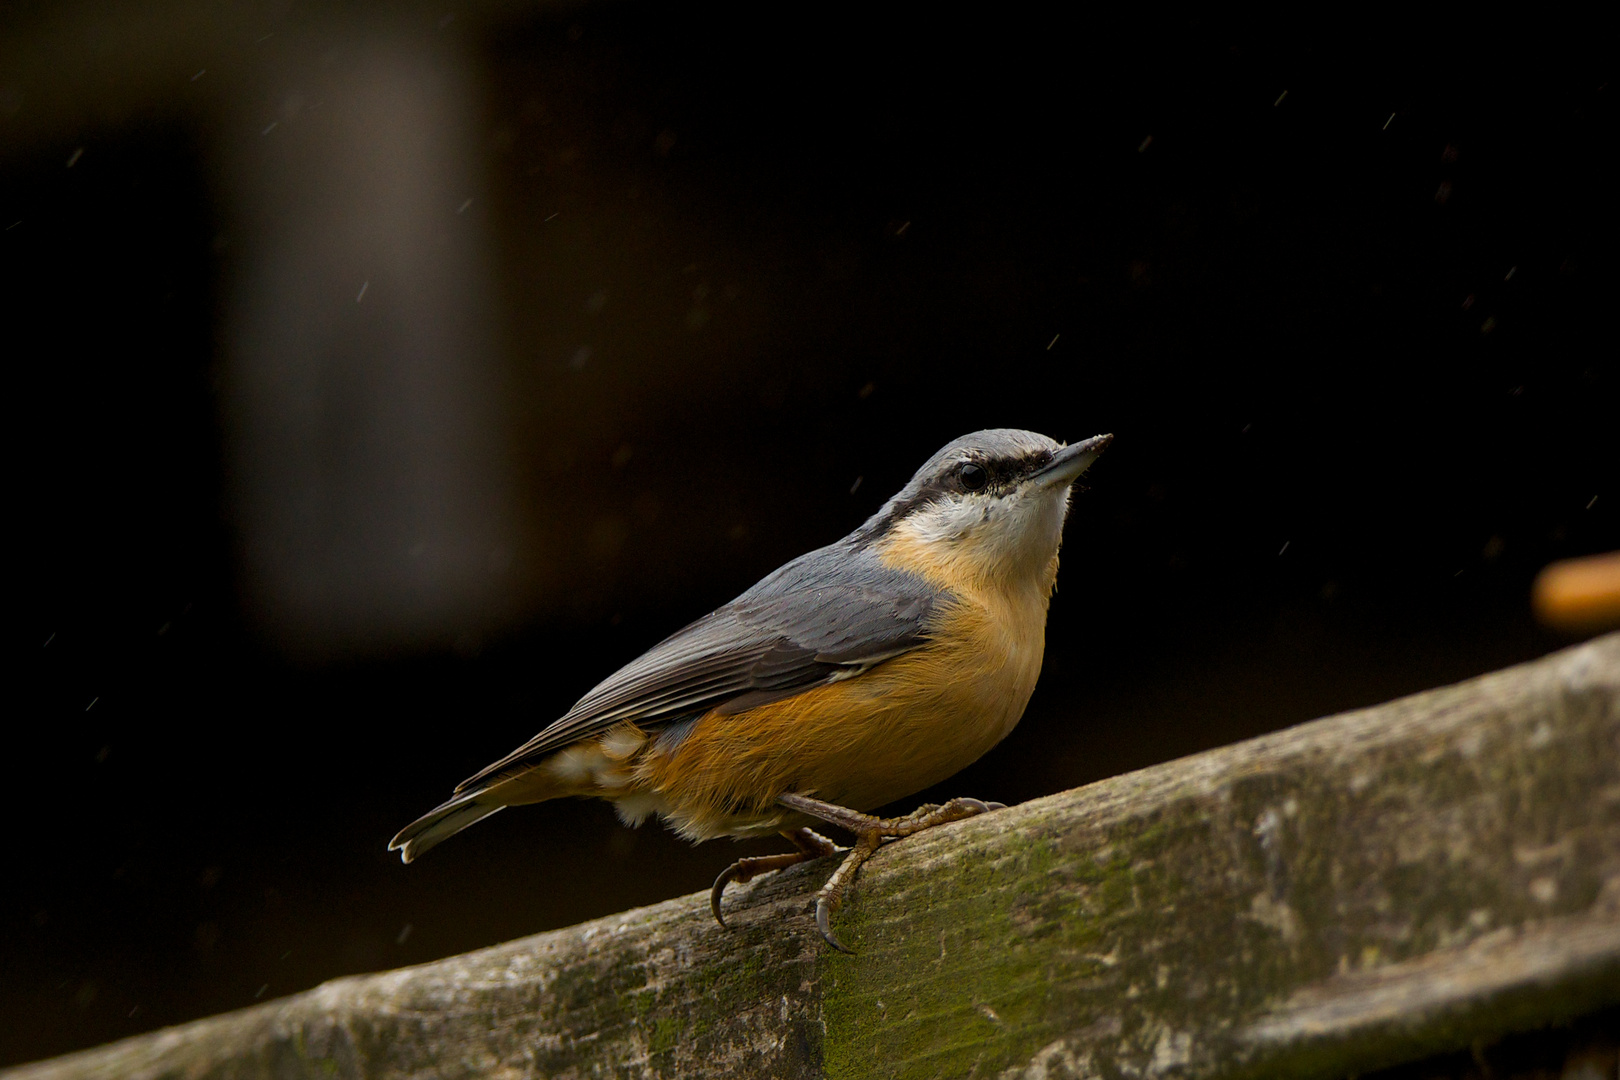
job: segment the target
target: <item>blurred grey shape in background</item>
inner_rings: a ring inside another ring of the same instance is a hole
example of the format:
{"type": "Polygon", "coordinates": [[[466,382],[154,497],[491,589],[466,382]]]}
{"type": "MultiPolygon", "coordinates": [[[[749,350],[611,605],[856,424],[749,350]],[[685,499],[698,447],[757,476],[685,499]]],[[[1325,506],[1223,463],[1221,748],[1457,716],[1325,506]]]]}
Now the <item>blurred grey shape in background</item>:
{"type": "Polygon", "coordinates": [[[464,648],[514,613],[514,557],[521,544],[499,406],[501,365],[489,302],[489,257],[480,215],[475,93],[466,67],[453,53],[402,35],[290,36],[235,119],[259,127],[226,140],[226,196],[232,218],[235,276],[227,289],[225,411],[229,502],[239,538],[246,608],[281,646],[306,657],[455,642],[464,648]]]}

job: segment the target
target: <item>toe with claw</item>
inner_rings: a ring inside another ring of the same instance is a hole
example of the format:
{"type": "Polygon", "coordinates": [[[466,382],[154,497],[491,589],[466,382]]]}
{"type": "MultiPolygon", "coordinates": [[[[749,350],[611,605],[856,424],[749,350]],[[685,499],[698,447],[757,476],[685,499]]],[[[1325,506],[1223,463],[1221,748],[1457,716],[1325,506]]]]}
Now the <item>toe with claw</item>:
{"type": "Polygon", "coordinates": [[[721,927],[729,929],[722,912],[722,897],[726,886],[732,883],[743,884],[764,873],[785,868],[812,859],[833,854],[840,850],[832,841],[807,827],[782,833],[798,850],[794,852],[775,855],[741,858],[722,871],[711,888],[711,911],[721,927]]]}
{"type": "MultiPolygon", "coordinates": [[[[940,825],[1004,808],[1004,804],[965,798],[953,799],[943,805],[929,804],[902,818],[882,819],[805,796],[790,794],[777,799],[780,804],[840,827],[854,834],[858,840],[816,896],[815,915],[817,927],[826,942],[836,950],[848,954],[854,953],[838,939],[831,926],[831,919],[840,907],[849,882],[857,870],[885,843],[940,825]]],[[[722,874],[722,880],[716,883],[715,908],[718,918],[718,891],[728,879],[722,874]]]]}

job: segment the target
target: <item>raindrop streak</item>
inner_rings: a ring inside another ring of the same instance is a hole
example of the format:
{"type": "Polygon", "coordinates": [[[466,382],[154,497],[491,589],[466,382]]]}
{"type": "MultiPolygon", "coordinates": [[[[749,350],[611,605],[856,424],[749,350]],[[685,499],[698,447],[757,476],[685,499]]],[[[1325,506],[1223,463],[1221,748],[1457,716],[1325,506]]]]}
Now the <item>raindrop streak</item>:
{"type": "Polygon", "coordinates": [[[1598,496],[1594,495],[1585,506],[1585,510],[1591,510],[1598,500],[1598,496]]]}
{"type": "Polygon", "coordinates": [[[1284,90],[1275,100],[1273,104],[1275,107],[1279,106],[1288,95],[1288,91],[1284,90]]]}
{"type": "Polygon", "coordinates": [[[369,286],[369,279],[362,284],[356,297],[356,302],[357,304],[361,302],[369,286]]]}
{"type": "Polygon", "coordinates": [[[1061,334],[1054,334],[1054,336],[1046,347],[1046,351],[1051,351],[1055,345],[1061,334]]]}
{"type": "Polygon", "coordinates": [[[1280,550],[1279,551],[1279,556],[1283,555],[1287,550],[1291,543],[1291,541],[1285,541],[1280,550]]]}
{"type": "Polygon", "coordinates": [[[255,992],[254,999],[256,1000],[260,999],[269,989],[268,984],[264,984],[255,992]]]}
{"type": "Polygon", "coordinates": [[[66,168],[73,168],[76,163],[80,160],[85,151],[85,147],[79,147],[74,150],[66,162],[66,168]]]}
{"type": "Polygon", "coordinates": [[[850,495],[854,495],[860,488],[864,480],[864,474],[857,476],[849,490],[850,495]]]}
{"type": "Polygon", "coordinates": [[[1139,145],[1137,149],[1138,153],[1144,152],[1149,148],[1154,138],[1149,134],[1139,145]]]}
{"type": "Polygon", "coordinates": [[[193,82],[197,81],[206,73],[206,69],[201,69],[189,79],[193,82]]]}
{"type": "Polygon", "coordinates": [[[554,212],[554,213],[545,218],[544,221],[548,222],[554,219],[559,216],[560,212],[554,212]]]}
{"type": "Polygon", "coordinates": [[[1397,114],[1392,112],[1383,126],[1382,130],[1387,130],[1390,125],[1397,114]]]}
{"type": "Polygon", "coordinates": [[[459,206],[456,212],[458,215],[463,213],[473,205],[473,198],[468,198],[459,206]]]}
{"type": "Polygon", "coordinates": [[[95,704],[99,702],[99,696],[96,696],[86,707],[84,711],[87,712],[93,708],[95,704]]]}
{"type": "Polygon", "coordinates": [[[261,135],[267,135],[275,129],[278,125],[278,121],[273,121],[261,131],[261,135]]]}

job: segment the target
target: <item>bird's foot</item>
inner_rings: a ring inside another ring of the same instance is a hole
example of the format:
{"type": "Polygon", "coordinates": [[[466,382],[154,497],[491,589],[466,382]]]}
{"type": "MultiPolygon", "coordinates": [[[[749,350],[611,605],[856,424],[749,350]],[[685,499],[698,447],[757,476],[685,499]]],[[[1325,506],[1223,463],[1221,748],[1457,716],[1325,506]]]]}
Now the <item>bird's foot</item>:
{"type": "Polygon", "coordinates": [[[740,858],[718,876],[711,889],[711,912],[723,928],[727,927],[722,912],[722,895],[727,885],[733,883],[745,883],[766,872],[777,870],[816,858],[834,854],[841,850],[833,841],[806,827],[793,830],[783,830],[782,835],[791,841],[798,850],[790,853],[740,858]]]}
{"type": "Polygon", "coordinates": [[[902,818],[883,819],[802,795],[786,794],[778,798],[778,803],[846,830],[855,835],[858,841],[816,896],[816,921],[818,929],[829,945],[847,955],[853,952],[838,939],[831,929],[831,919],[840,907],[849,882],[857,870],[887,841],[902,838],[930,828],[1006,807],[1002,803],[966,798],[953,799],[944,804],[926,804],[902,818]]]}

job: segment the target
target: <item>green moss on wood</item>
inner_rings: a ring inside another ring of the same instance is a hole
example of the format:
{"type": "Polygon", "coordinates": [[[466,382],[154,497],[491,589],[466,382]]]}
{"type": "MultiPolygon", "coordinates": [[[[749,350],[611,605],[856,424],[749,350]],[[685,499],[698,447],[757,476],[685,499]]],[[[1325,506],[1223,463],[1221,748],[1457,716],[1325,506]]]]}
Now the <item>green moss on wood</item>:
{"type": "MultiPolygon", "coordinates": [[[[840,931],[860,956],[828,956],[823,963],[829,1077],[985,1076],[1030,1060],[1044,1046],[1071,1035],[1099,1076],[1242,1067],[1256,1053],[1233,1036],[1300,988],[1456,948],[1500,928],[1589,909],[1614,871],[1620,800],[1592,798],[1620,778],[1611,698],[1587,694],[1585,723],[1572,724],[1564,702],[1550,697],[1530,716],[1483,713],[1474,728],[1424,746],[1398,742],[1347,761],[1311,758],[1229,775],[1218,785],[1145,805],[1104,827],[1020,828],[984,842],[993,818],[961,825],[887,849],[869,864],[842,916],[840,931]]],[[[1317,1075],[1350,1067],[1366,1050],[1325,1047],[1276,1057],[1317,1075]]],[[[1433,1047],[1456,1037],[1436,1024],[1433,1047]]]]}
{"type": "Polygon", "coordinates": [[[189,1025],[182,1038],[144,1037],[36,1068],[29,1080],[72,1080],[92,1076],[231,1078],[429,1075],[988,1077],[1038,1064],[1050,1075],[1334,1077],[1465,1046],[1472,1040],[1594,1011],[1620,1000],[1620,635],[1494,677],[1295,729],[918,836],[886,848],[862,871],[838,924],[857,957],[827,951],[813,932],[808,901],[833,867],[829,859],[763,878],[732,893],[730,933],[714,926],[701,895],[407,971],[342,981],[309,994],[189,1025]],[[1402,1010],[1386,1010],[1388,986],[1404,993],[1402,1010]]]}

